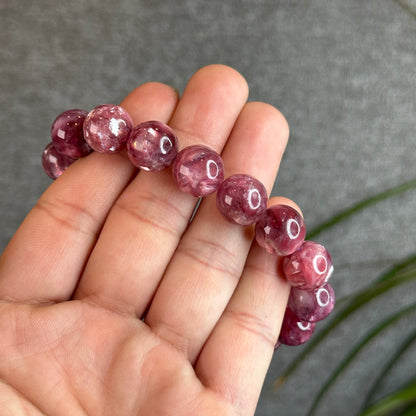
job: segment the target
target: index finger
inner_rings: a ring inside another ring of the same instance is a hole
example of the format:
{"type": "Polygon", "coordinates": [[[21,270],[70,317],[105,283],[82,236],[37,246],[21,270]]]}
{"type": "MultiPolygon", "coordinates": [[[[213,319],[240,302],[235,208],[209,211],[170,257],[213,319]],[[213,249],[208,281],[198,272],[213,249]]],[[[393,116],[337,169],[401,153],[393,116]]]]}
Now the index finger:
{"type": "MultiPolygon", "coordinates": [[[[70,299],[109,211],[118,196],[135,175],[136,169],[127,159],[119,155],[108,155],[94,153],[76,162],[46,190],[20,227],[0,258],[0,298],[23,302],[55,302],[70,299]]],[[[167,85],[156,83],[146,83],[134,90],[121,104],[131,115],[135,123],[155,118],[164,121],[168,121],[178,101],[178,93],[167,85]]]]}

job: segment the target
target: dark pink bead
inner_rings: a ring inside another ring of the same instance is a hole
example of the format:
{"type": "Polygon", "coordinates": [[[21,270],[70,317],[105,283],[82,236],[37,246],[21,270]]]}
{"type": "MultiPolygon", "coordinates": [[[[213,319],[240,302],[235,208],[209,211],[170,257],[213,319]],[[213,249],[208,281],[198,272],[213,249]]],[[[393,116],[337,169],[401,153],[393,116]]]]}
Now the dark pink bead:
{"type": "Polygon", "coordinates": [[[220,186],[217,193],[217,206],[219,210],[228,221],[241,225],[247,225],[255,223],[265,213],[267,206],[267,192],[263,184],[255,178],[249,175],[242,174],[239,174],[228,177],[220,186]]]}
{"type": "Polygon", "coordinates": [[[205,146],[199,145],[194,145],[185,148],[177,155],[173,163],[172,170],[174,178],[180,190],[196,197],[205,196],[211,194],[217,190],[224,177],[224,165],[221,156],[213,150],[205,146]]]}
{"type": "Polygon", "coordinates": [[[278,341],[283,344],[290,346],[295,346],[300,345],[306,342],[310,339],[313,334],[315,327],[315,323],[300,321],[288,307],[286,309],[281,329],[278,341]]]}
{"type": "Polygon", "coordinates": [[[167,125],[158,121],[148,121],[135,126],[131,132],[127,141],[127,153],[130,160],[135,166],[147,171],[159,171],[171,165],[178,152],[178,142],[175,132],[167,125]]]}
{"type": "Polygon", "coordinates": [[[133,122],[129,114],[122,107],[115,105],[107,104],[96,107],[88,114],[84,122],[84,138],[93,150],[102,153],[114,153],[122,151],[125,147],[128,136],[133,126],[133,122]]]}
{"type": "Polygon", "coordinates": [[[52,125],[51,130],[52,141],[59,152],[75,159],[85,156],[93,150],[90,147],[84,139],[83,132],[83,123],[88,113],[86,111],[78,109],[71,109],[73,110],[68,110],[60,114],[55,120],[52,125]]]}
{"type": "Polygon", "coordinates": [[[50,178],[55,180],[57,178],[73,163],[77,160],[70,157],[60,153],[51,141],[46,147],[43,153],[42,158],[42,162],[43,168],[45,172],[50,178]]]}
{"type": "Polygon", "coordinates": [[[300,248],[291,255],[284,258],[283,265],[284,273],[286,278],[292,286],[305,290],[312,290],[325,284],[333,273],[333,266],[331,257],[328,251],[321,245],[315,242],[309,241],[305,241],[300,248]]]}
{"type": "Polygon", "coordinates": [[[310,322],[316,322],[325,319],[330,314],[334,307],[335,303],[335,294],[333,289],[329,283],[327,283],[322,286],[311,291],[308,291],[292,287],[289,298],[288,305],[292,312],[296,315],[299,320],[310,322]]]}
{"type": "Polygon", "coordinates": [[[294,208],[286,205],[275,205],[268,208],[265,213],[256,224],[256,239],[259,245],[263,247],[269,254],[276,254],[280,256],[286,256],[292,253],[301,246],[304,241],[306,230],[304,219],[294,208]]]}

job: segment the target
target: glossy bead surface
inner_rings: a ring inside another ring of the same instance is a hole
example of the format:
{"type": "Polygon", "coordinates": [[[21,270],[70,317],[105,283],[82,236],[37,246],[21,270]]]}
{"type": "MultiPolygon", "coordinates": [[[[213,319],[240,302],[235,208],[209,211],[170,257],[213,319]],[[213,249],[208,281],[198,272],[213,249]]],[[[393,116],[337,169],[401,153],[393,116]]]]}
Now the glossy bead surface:
{"type": "Polygon", "coordinates": [[[178,142],[175,132],[167,125],[158,121],[148,121],[135,126],[131,132],[127,141],[127,154],[130,160],[135,166],[147,171],[159,171],[171,165],[178,152],[178,142]]]}
{"type": "Polygon", "coordinates": [[[299,249],[289,256],[285,257],[283,263],[283,269],[286,278],[292,286],[307,290],[312,290],[325,284],[333,273],[333,266],[331,256],[324,246],[312,241],[305,241],[299,249]]]}
{"type": "Polygon", "coordinates": [[[327,283],[322,286],[311,291],[308,291],[292,287],[290,293],[288,304],[288,306],[292,312],[296,315],[299,320],[310,322],[316,322],[325,319],[330,314],[334,307],[335,303],[335,294],[333,289],[329,283],[327,283]]]}
{"type": "Polygon", "coordinates": [[[256,224],[256,240],[268,253],[282,256],[286,256],[292,253],[301,246],[304,241],[306,230],[304,219],[294,208],[286,205],[275,205],[268,208],[265,213],[256,224]]]}
{"type": "Polygon", "coordinates": [[[57,178],[73,163],[77,160],[70,157],[60,153],[51,141],[46,147],[42,155],[42,165],[45,172],[50,178],[55,180],[57,178]]]}
{"type": "Polygon", "coordinates": [[[128,136],[133,126],[133,122],[129,114],[121,107],[116,105],[106,104],[94,108],[87,116],[84,122],[83,130],[85,139],[92,149],[101,153],[116,153],[122,151],[125,147],[128,136]]]}
{"type": "Polygon", "coordinates": [[[71,109],[73,110],[68,110],[60,114],[54,121],[51,128],[51,133],[52,141],[59,152],[75,159],[85,156],[92,151],[91,147],[85,142],[83,134],[83,123],[88,113],[86,111],[79,109],[71,109]]]}
{"type": "Polygon", "coordinates": [[[228,221],[241,225],[247,225],[255,223],[265,213],[267,206],[267,192],[264,186],[259,180],[249,175],[242,174],[239,174],[228,177],[220,186],[217,193],[217,206],[219,210],[228,221]]]}
{"type": "Polygon", "coordinates": [[[205,146],[199,145],[194,145],[185,148],[177,154],[172,166],[172,170],[174,178],[180,190],[196,197],[205,196],[211,194],[217,190],[224,177],[224,165],[221,156],[213,150],[205,146]]]}
{"type": "Polygon", "coordinates": [[[308,341],[312,336],[314,332],[316,323],[300,321],[288,307],[286,309],[281,329],[278,341],[283,344],[290,346],[295,346],[300,345],[308,341]]]}

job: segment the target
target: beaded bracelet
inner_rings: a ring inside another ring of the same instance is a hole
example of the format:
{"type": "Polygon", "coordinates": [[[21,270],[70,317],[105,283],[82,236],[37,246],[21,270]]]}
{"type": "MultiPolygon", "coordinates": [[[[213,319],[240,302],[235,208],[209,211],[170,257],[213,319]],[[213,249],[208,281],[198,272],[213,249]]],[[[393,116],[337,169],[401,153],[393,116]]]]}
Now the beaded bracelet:
{"type": "Polygon", "coordinates": [[[135,126],[129,114],[122,107],[115,105],[101,105],[88,112],[77,109],[65,111],[56,118],[51,128],[52,142],[45,148],[42,159],[44,171],[54,180],[76,160],[94,151],[105,153],[115,153],[126,151],[131,162],[140,169],[148,171],[159,171],[171,166],[174,179],[180,190],[196,197],[202,197],[216,192],[217,207],[228,221],[244,226],[255,224],[255,237],[258,244],[278,259],[282,258],[283,274],[291,286],[290,293],[277,345],[299,345],[305,342],[312,336],[317,322],[325,318],[332,311],[335,301],[334,292],[328,281],[333,271],[332,258],[324,246],[312,241],[305,241],[306,228],[303,218],[295,209],[286,205],[275,205],[267,208],[267,193],[263,184],[251,175],[239,174],[224,179],[224,164],[220,155],[208,147],[200,145],[189,146],[178,152],[178,139],[173,129],[160,121],[148,121],[135,126]]]}

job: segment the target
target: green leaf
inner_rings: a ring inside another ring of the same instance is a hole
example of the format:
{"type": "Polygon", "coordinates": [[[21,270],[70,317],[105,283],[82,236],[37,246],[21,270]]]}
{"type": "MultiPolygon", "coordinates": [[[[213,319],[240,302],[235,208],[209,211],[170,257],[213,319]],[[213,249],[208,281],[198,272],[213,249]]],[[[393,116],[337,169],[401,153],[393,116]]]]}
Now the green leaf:
{"type": "Polygon", "coordinates": [[[285,382],[286,378],[290,376],[307,357],[325,338],[328,334],[348,317],[364,305],[393,288],[412,280],[416,278],[416,267],[404,270],[400,269],[396,274],[391,276],[388,280],[382,280],[370,285],[370,286],[356,294],[341,310],[337,311],[336,308],[329,320],[328,324],[319,332],[312,337],[305,346],[301,353],[293,360],[285,371],[274,383],[275,389],[285,382]]]}
{"type": "Polygon", "coordinates": [[[306,239],[312,239],[322,232],[334,226],[343,221],[349,217],[381,201],[391,197],[402,193],[412,189],[416,188],[416,179],[415,179],[399,185],[360,201],[352,205],[334,216],[327,221],[318,226],[309,232],[308,233],[306,239]]]}
{"type": "Polygon", "coordinates": [[[416,416],[416,407],[413,403],[406,407],[398,416],[416,416]]]}
{"type": "MultiPolygon", "coordinates": [[[[401,261],[395,264],[370,283],[369,287],[375,285],[379,282],[383,281],[388,280],[395,277],[399,272],[405,271],[416,270],[416,253],[412,254],[401,261]]],[[[337,298],[337,304],[338,306],[353,298],[361,292],[354,292],[341,298],[337,298]]]]}
{"type": "Polygon", "coordinates": [[[380,385],[383,380],[394,366],[400,359],[409,347],[411,347],[413,343],[416,339],[416,331],[412,332],[401,344],[389,361],[385,365],[383,369],[373,384],[365,399],[363,404],[363,408],[366,409],[369,405],[372,398],[377,391],[380,385]]]}
{"type": "Polygon", "coordinates": [[[309,411],[308,416],[312,416],[326,393],[340,374],[344,371],[354,358],[371,340],[388,327],[399,319],[416,309],[416,302],[390,316],[375,327],[360,340],[350,352],[345,359],[341,361],[341,362],[331,375],[327,381],[320,390],[315,398],[309,411]]]}
{"type": "MultiPolygon", "coordinates": [[[[371,406],[366,409],[360,416],[386,416],[390,414],[394,411],[402,409],[410,404],[416,403],[416,383],[413,381],[410,385],[384,398],[378,402],[371,406]]],[[[407,415],[410,411],[415,411],[414,407],[412,405],[413,409],[409,407],[406,411],[407,415]]]]}

